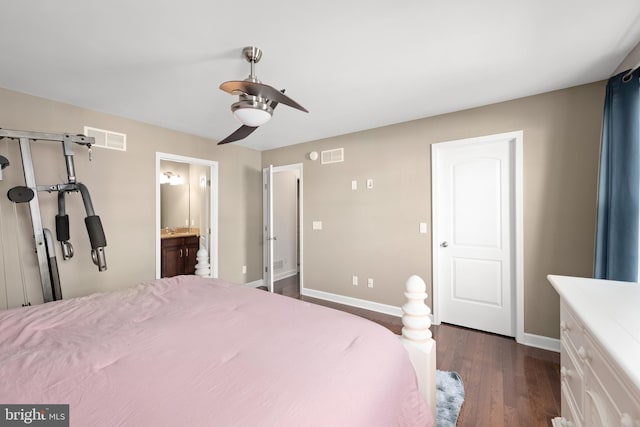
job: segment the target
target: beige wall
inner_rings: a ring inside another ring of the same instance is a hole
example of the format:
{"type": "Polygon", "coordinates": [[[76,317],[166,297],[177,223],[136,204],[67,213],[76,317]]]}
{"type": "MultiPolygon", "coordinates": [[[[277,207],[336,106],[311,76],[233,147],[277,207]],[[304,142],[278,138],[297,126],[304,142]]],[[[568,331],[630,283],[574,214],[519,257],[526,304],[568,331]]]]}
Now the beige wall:
{"type": "Polygon", "coordinates": [[[559,303],[557,295],[545,279],[547,274],[591,276],[594,241],[597,171],[605,82],[591,84],[483,107],[263,152],[262,166],[304,162],[304,257],[305,287],[396,306],[403,304],[403,284],[410,274],[418,274],[431,283],[431,236],[417,233],[419,221],[431,224],[430,144],[434,143],[518,130],[524,130],[524,244],[525,332],[555,338],[559,336],[559,303]],[[306,153],[339,147],[345,148],[345,163],[324,165],[306,159],[306,153]],[[323,222],[323,231],[313,231],[310,224],[315,220],[323,222]],[[374,179],[374,189],[364,189],[366,178],[374,179]],[[356,287],[351,284],[351,275],[359,275],[360,285],[356,287]],[[374,289],[366,288],[367,277],[374,278],[374,289]],[[358,180],[359,190],[351,191],[351,180],[358,180]]]}
{"type": "MultiPolygon", "coordinates": [[[[94,148],[93,162],[89,163],[86,149],[75,147],[75,161],[78,179],[87,185],[91,193],[96,213],[101,216],[108,244],[106,251],[108,270],[100,274],[90,260],[90,248],[84,224],[85,215],[79,195],[67,196],[67,208],[71,221],[71,239],[77,255],[70,261],[58,260],[64,297],[70,297],[132,285],[155,277],[155,182],[155,152],[162,152],[219,161],[219,277],[241,283],[260,279],[262,266],[261,225],[262,221],[261,196],[261,153],[236,145],[218,146],[210,140],[110,115],[87,110],[6,90],[0,89],[0,127],[17,130],[82,133],[85,125],[127,134],[127,152],[94,148]],[[248,265],[248,275],[242,275],[242,265],[248,265]]],[[[20,237],[16,242],[16,224],[12,205],[5,196],[7,190],[16,185],[24,185],[18,143],[4,140],[0,144],[0,153],[10,159],[11,166],[4,170],[4,181],[0,181],[0,207],[2,211],[0,265],[0,307],[6,307],[4,284],[6,276],[9,305],[16,306],[22,303],[21,276],[17,247],[21,249],[26,281],[32,305],[42,301],[42,297],[27,206],[18,206],[20,237]]],[[[32,144],[36,178],[39,184],[52,184],[62,182],[66,175],[60,143],[37,142],[32,144]]],[[[55,230],[56,194],[40,193],[44,227],[55,230]]]]}
{"type": "MultiPolygon", "coordinates": [[[[237,145],[218,147],[209,140],[105,114],[0,89],[0,126],[10,129],[81,133],[85,124],[128,134],[128,150],[123,152],[94,148],[94,162],[88,163],[85,149],[76,149],[77,175],[90,189],[97,214],[101,216],[107,237],[108,272],[98,273],[89,258],[89,245],[83,223],[84,214],[79,196],[69,196],[68,209],[72,221],[71,236],[77,255],[70,261],[59,260],[64,296],[69,297],[126,286],[155,277],[155,155],[158,151],[219,161],[220,277],[242,283],[262,278],[262,221],[261,166],[304,162],[304,253],[305,285],[310,288],[397,306],[403,303],[402,288],[408,275],[416,273],[430,281],[431,268],[430,235],[418,234],[418,222],[431,222],[430,183],[430,144],[440,142],[522,129],[524,133],[525,332],[557,338],[558,334],[558,297],[544,278],[550,273],[589,276],[592,272],[593,242],[598,155],[604,94],[604,81],[592,84],[517,100],[260,153],[237,145]],[[308,151],[345,147],[345,163],[325,165],[305,159],[308,151]],[[310,230],[313,220],[323,220],[323,231],[310,230]],[[374,179],[373,190],[364,190],[366,178],[374,179]],[[351,286],[351,275],[360,277],[360,287],[351,286]],[[374,289],[368,289],[365,284],[367,277],[374,278],[374,289]],[[351,180],[358,180],[359,190],[351,191],[351,180]],[[248,275],[242,275],[241,266],[248,265],[248,275]]],[[[17,250],[19,246],[32,304],[42,300],[26,206],[18,206],[20,238],[16,243],[14,208],[3,195],[0,200],[4,272],[7,278],[10,306],[22,303],[21,278],[17,250]]],[[[33,149],[38,183],[58,183],[66,174],[59,144],[35,142],[33,149]]],[[[12,162],[0,185],[3,194],[14,185],[23,185],[19,154],[15,142],[0,141],[0,152],[12,162]]],[[[40,194],[45,226],[54,229],[55,195],[40,194]]],[[[4,292],[0,292],[0,307],[4,306],[4,292]]]]}

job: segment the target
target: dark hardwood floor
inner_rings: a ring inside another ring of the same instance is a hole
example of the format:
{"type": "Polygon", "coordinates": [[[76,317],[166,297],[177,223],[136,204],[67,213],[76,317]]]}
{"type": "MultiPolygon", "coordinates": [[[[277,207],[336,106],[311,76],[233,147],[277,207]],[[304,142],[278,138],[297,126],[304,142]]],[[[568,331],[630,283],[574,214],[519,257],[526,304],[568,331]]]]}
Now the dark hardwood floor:
{"type": "MultiPolygon", "coordinates": [[[[482,427],[551,426],[551,418],[560,415],[560,354],[518,344],[511,338],[446,324],[432,325],[432,332],[437,344],[437,369],[458,372],[463,379],[465,390],[465,400],[456,426],[482,427]]],[[[401,318],[308,297],[300,296],[297,276],[275,282],[274,291],[280,294],[348,312],[368,319],[389,329],[399,335],[402,326],[401,318]]]]}

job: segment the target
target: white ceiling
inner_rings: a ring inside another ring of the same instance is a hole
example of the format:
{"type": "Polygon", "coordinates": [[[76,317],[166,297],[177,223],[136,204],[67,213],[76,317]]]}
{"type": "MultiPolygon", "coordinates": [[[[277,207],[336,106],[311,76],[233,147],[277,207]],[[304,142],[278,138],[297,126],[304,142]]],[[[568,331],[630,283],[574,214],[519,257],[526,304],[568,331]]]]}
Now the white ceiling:
{"type": "Polygon", "coordinates": [[[0,86],[221,141],[239,126],[228,109],[235,98],[217,88],[223,81],[246,79],[250,65],[240,56],[243,46],[256,45],[264,51],[255,73],[264,83],[288,90],[286,94],[310,110],[308,114],[279,105],[272,120],[237,144],[261,150],[344,134],[540,93],[608,78],[640,39],[640,0],[421,0],[385,1],[373,0],[275,1],[241,0],[0,0],[0,86]]]}

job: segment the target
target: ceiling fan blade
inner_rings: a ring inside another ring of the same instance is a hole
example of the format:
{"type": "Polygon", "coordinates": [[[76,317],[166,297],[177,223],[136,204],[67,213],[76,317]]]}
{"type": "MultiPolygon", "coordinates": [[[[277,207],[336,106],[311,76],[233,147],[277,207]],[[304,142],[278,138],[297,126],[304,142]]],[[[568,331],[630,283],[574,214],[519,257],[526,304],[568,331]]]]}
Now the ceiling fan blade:
{"type": "Polygon", "coordinates": [[[225,144],[237,141],[245,138],[251,134],[251,133],[257,129],[257,127],[253,127],[244,125],[238,129],[227,137],[218,143],[217,145],[225,144]]]}
{"type": "Polygon", "coordinates": [[[233,95],[244,94],[255,96],[258,96],[287,105],[293,108],[306,112],[308,112],[308,110],[295,101],[269,85],[244,80],[242,81],[228,81],[221,84],[220,89],[233,95]]]}

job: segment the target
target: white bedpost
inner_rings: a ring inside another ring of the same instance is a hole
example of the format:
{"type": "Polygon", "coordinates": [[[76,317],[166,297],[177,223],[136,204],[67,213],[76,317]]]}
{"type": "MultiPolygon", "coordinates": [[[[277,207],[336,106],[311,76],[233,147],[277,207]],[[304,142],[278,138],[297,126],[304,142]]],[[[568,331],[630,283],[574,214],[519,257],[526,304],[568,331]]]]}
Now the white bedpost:
{"type": "Polygon", "coordinates": [[[403,326],[401,340],[408,352],[417,376],[419,389],[422,395],[431,408],[434,418],[436,410],[436,344],[429,329],[431,325],[430,310],[424,301],[427,297],[425,282],[418,275],[413,275],[406,281],[406,293],[407,303],[402,306],[403,315],[402,320],[403,326]]]}

